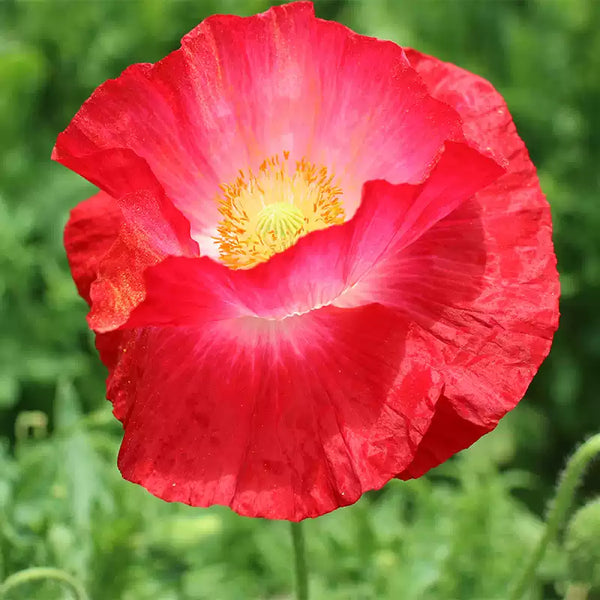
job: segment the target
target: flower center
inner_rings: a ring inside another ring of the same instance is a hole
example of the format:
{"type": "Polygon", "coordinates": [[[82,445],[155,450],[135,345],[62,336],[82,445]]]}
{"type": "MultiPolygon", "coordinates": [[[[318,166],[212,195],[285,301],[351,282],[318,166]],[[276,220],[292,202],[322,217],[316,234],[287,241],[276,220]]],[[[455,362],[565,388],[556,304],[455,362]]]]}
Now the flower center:
{"type": "Polygon", "coordinates": [[[288,152],[283,152],[283,159],[278,155],[265,159],[256,175],[250,170],[247,175],[242,171],[233,183],[221,186],[223,194],[218,200],[218,208],[222,218],[217,227],[217,240],[221,262],[233,269],[246,269],[268,260],[271,256],[292,246],[301,237],[312,231],[319,230],[344,221],[344,211],[340,198],[342,191],[335,183],[325,167],[317,167],[304,159],[290,164],[288,152]]]}
{"type": "Polygon", "coordinates": [[[259,236],[264,239],[271,238],[274,245],[282,245],[282,250],[292,245],[297,237],[297,233],[303,229],[305,223],[302,211],[293,204],[285,202],[275,202],[277,203],[269,204],[258,213],[256,231],[259,236]]]}

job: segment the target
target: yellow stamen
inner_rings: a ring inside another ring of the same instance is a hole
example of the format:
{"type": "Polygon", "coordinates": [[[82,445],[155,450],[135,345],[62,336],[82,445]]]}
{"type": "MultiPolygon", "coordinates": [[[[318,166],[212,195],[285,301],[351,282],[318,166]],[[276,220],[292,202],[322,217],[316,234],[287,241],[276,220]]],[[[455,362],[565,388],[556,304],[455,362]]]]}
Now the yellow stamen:
{"type": "Polygon", "coordinates": [[[255,176],[250,170],[248,176],[241,170],[239,176],[232,184],[220,186],[224,194],[218,201],[222,218],[217,227],[218,234],[216,238],[219,248],[221,261],[231,269],[250,268],[293,245],[301,236],[313,231],[344,222],[344,211],[339,197],[343,193],[325,167],[318,168],[304,159],[297,161],[293,170],[289,169],[289,153],[284,151],[282,159],[277,155],[265,160],[255,176]]]}

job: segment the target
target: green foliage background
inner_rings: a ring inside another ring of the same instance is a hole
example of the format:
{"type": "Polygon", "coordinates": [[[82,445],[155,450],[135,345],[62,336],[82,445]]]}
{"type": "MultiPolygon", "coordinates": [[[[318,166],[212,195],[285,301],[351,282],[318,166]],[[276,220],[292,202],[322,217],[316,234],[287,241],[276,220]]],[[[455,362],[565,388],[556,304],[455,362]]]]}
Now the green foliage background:
{"type": "MultiPolygon", "coordinates": [[[[120,478],[114,462],[121,434],[103,397],[103,372],[85,324],[86,307],[73,286],[62,247],[62,230],[70,208],[94,192],[91,185],[48,159],[54,140],[92,90],[133,62],[154,62],[176,47],[181,36],[212,12],[251,14],[269,7],[263,0],[0,0],[0,578],[31,565],[56,565],[78,575],[94,600],[218,600],[289,597],[291,586],[289,533],[285,523],[243,519],[222,508],[202,510],[162,502],[120,478]]],[[[600,2],[593,0],[365,0],[316,2],[317,15],[342,21],[357,31],[412,46],[486,76],[503,93],[531,153],[552,206],[563,293],[561,325],[552,352],[523,402],[495,432],[424,479],[407,483],[395,482],[353,506],[306,524],[314,599],[491,600],[505,598],[508,583],[539,534],[543,507],[567,453],[580,440],[599,428],[600,298],[600,210],[598,203],[600,148],[600,2]]],[[[531,598],[558,598],[566,575],[564,558],[556,548],[546,560],[531,598]]],[[[12,592],[11,598],[50,600],[69,596],[55,584],[30,584],[12,592]]],[[[581,498],[598,492],[597,469],[581,498]]]]}

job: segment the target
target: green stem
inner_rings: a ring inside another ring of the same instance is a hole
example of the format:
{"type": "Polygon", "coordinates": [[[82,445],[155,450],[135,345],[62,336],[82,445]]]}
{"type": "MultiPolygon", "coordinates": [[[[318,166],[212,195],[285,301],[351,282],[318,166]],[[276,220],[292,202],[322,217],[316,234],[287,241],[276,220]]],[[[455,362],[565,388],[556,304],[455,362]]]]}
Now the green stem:
{"type": "Polygon", "coordinates": [[[296,585],[296,600],[308,600],[308,578],[306,562],[306,554],[305,549],[304,534],[302,526],[302,522],[290,522],[294,550],[296,585]]]}
{"type": "Polygon", "coordinates": [[[600,453],[600,434],[595,434],[580,446],[568,462],[548,514],[544,532],[520,576],[513,585],[509,600],[520,600],[533,582],[537,568],[549,544],[556,536],[572,503],[577,488],[588,465],[595,456],[600,453]]]}
{"type": "Polygon", "coordinates": [[[70,590],[76,600],[88,600],[86,592],[76,579],[66,572],[59,569],[48,567],[36,567],[20,571],[8,577],[0,586],[0,598],[4,598],[10,590],[20,585],[39,580],[46,579],[54,580],[65,584],[70,590]]]}

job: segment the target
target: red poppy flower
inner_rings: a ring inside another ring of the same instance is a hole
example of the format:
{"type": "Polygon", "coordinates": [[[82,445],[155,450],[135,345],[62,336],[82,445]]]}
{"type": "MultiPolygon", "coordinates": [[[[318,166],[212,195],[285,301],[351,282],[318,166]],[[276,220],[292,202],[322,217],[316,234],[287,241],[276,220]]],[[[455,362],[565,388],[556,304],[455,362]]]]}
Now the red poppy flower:
{"type": "Polygon", "coordinates": [[[123,475],[162,498],[200,506],[224,504],[244,515],[297,520],[355,502],[364,491],[381,487],[392,477],[417,477],[494,428],[500,418],[518,402],[548,350],[557,325],[559,293],[549,211],[533,166],[501,97],[488,82],[457,67],[388,42],[357,35],[341,25],[315,18],[310,2],[279,6],[254,17],[214,16],[184,37],[181,48],[154,65],[139,63],[97,89],[58,138],[53,157],[99,186],[102,192],[74,208],[64,236],[70,264],[81,295],[90,303],[89,325],[98,333],[98,347],[109,372],[107,392],[125,432],[118,463],[123,475]]]}

